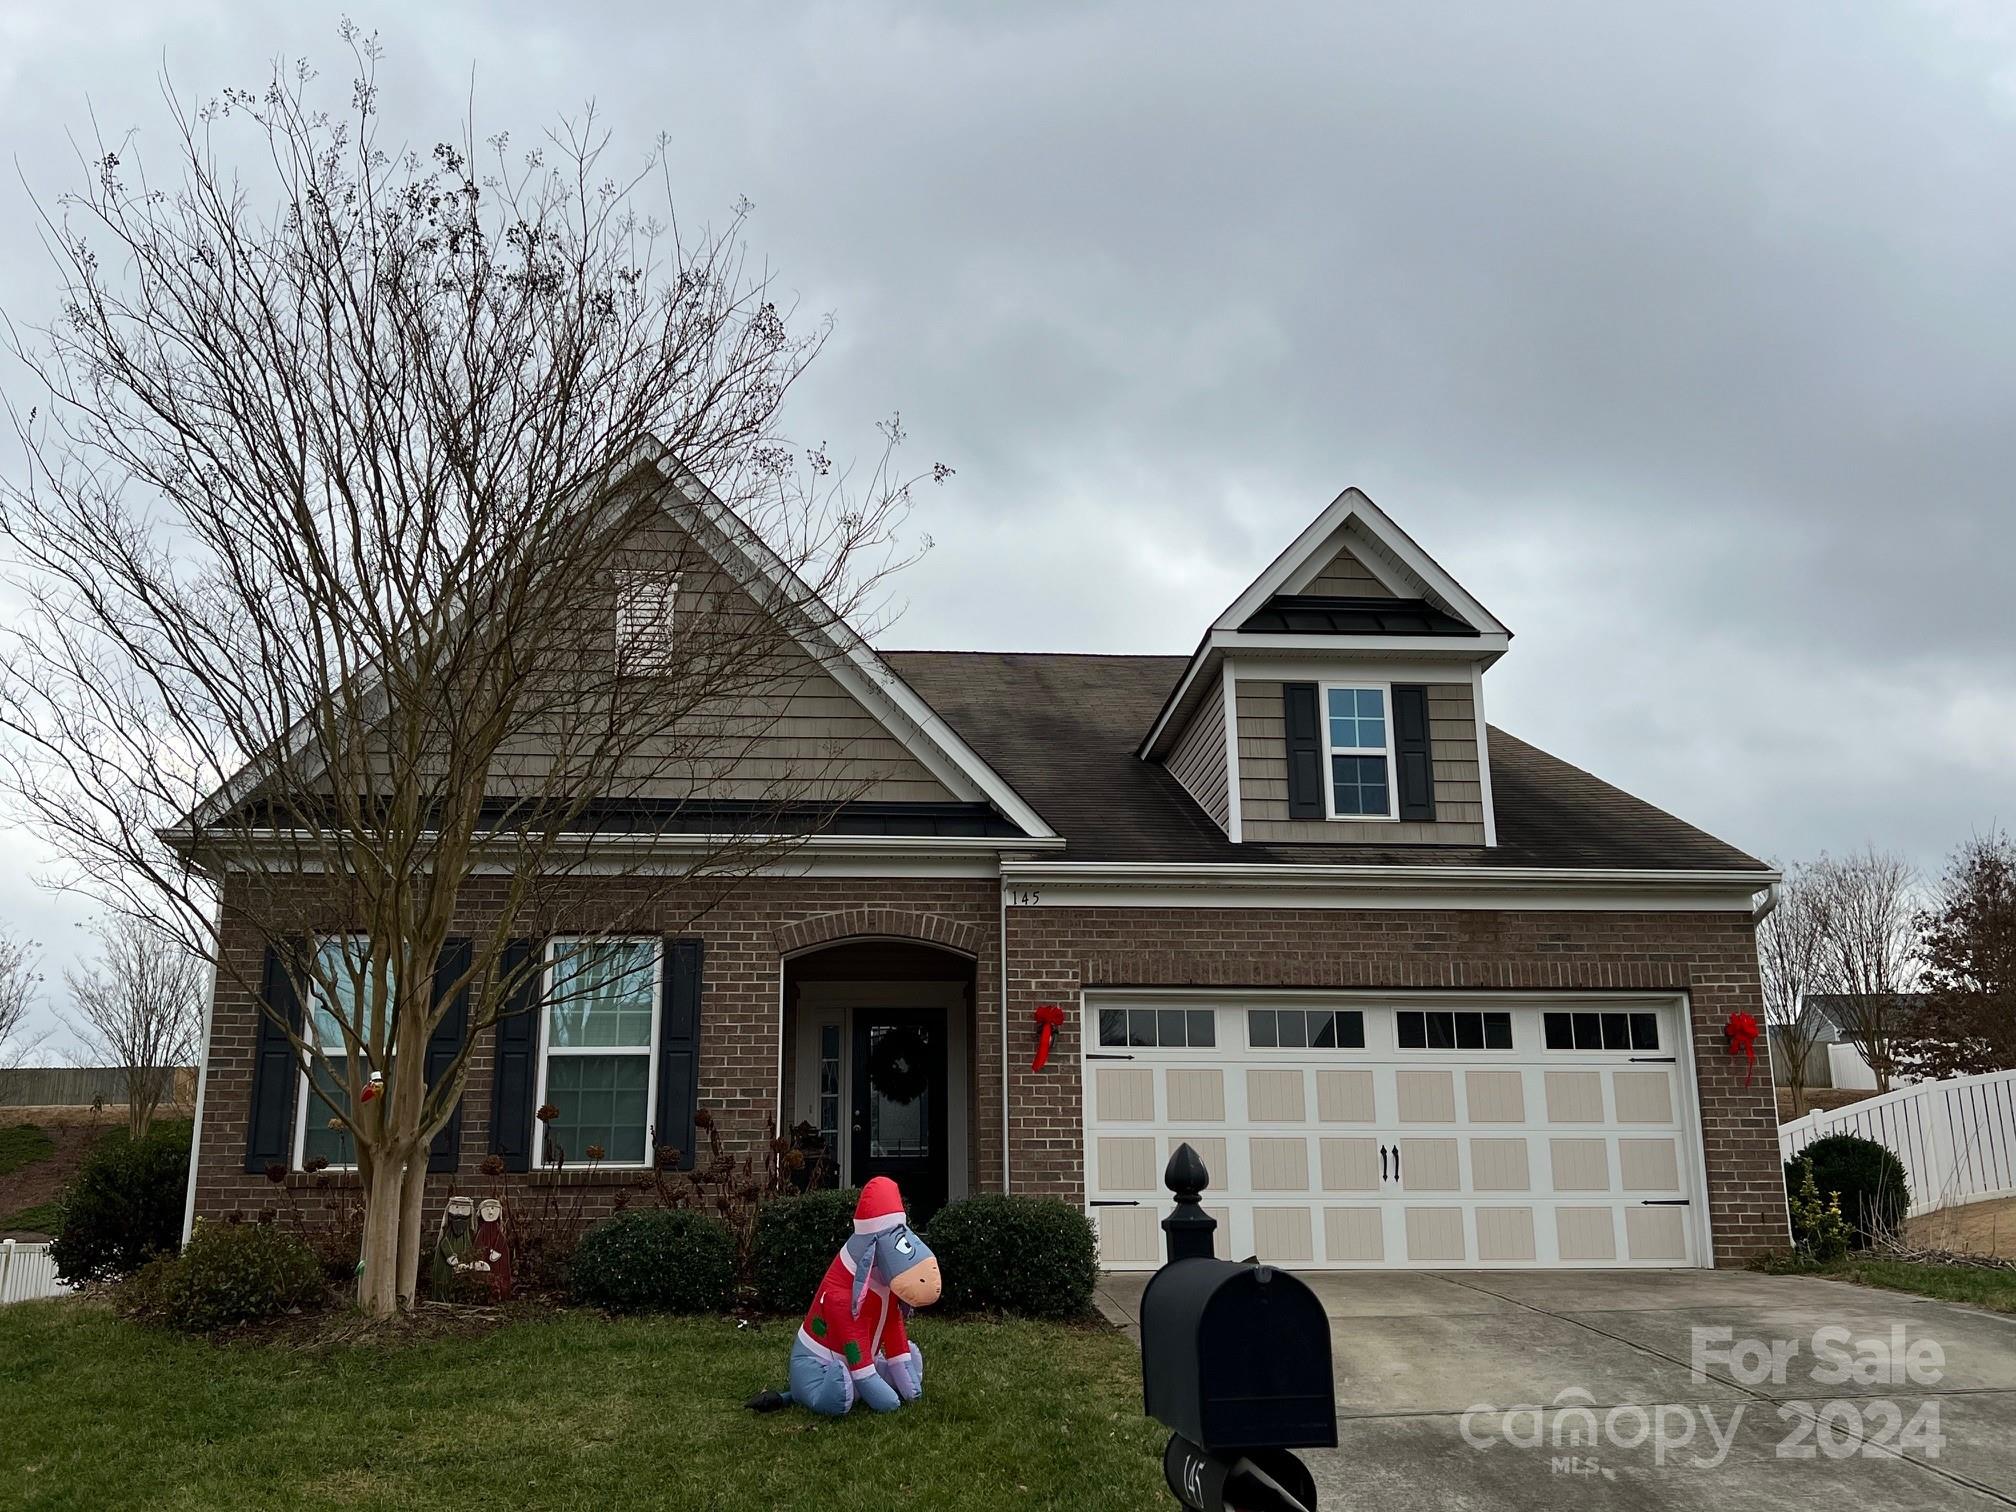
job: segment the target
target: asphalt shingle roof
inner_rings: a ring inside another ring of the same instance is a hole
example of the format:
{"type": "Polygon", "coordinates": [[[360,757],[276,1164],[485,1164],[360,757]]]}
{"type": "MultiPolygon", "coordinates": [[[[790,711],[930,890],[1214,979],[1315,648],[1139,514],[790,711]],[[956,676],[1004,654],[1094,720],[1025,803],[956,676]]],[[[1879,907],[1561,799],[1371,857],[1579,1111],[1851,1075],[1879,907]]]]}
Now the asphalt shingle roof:
{"type": "Polygon", "coordinates": [[[1068,841],[1066,857],[1074,861],[1247,862],[1768,870],[1761,861],[1498,729],[1488,731],[1498,846],[1233,845],[1165,768],[1139,759],[1135,752],[1187,662],[1183,656],[1107,656],[1074,654],[912,651],[883,653],[896,672],[1068,841]]]}

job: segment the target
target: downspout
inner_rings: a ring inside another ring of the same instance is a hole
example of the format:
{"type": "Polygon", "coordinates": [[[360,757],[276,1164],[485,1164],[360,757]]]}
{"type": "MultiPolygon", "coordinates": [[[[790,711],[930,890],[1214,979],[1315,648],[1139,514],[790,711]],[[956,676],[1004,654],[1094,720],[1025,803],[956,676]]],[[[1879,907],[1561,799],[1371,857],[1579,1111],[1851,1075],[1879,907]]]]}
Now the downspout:
{"type": "Polygon", "coordinates": [[[1009,1085],[1007,933],[1007,878],[1002,874],[1000,881],[999,957],[997,963],[997,973],[999,980],[999,1043],[1001,1067],[1001,1085],[1002,1193],[1007,1196],[1012,1189],[1009,1143],[1009,1085]]]}
{"type": "Polygon", "coordinates": [[[1760,901],[1754,906],[1750,917],[1753,927],[1760,926],[1775,910],[1780,900],[1780,884],[1775,882],[1767,887],[1760,901]]]}
{"type": "Polygon", "coordinates": [[[182,1242],[185,1246],[192,1235],[197,1186],[201,1163],[202,1136],[215,1002],[219,972],[217,954],[221,949],[221,940],[213,931],[213,951],[202,1027],[200,1051],[182,1234],[182,1242]]]}

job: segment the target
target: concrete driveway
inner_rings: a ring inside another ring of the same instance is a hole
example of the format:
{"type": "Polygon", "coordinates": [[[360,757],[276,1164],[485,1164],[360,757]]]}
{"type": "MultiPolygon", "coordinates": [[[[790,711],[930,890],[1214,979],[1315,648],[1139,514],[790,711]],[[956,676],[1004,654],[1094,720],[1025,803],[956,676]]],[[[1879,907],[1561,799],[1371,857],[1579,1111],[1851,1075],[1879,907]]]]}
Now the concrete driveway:
{"type": "MultiPolygon", "coordinates": [[[[1561,1512],[1575,1507],[1739,1512],[1743,1509],[1962,1509],[2016,1507],[2016,1319],[1818,1278],[1703,1271],[1596,1272],[1310,1273],[1330,1319],[1337,1387],[1339,1448],[1306,1452],[1327,1508],[1561,1512]]],[[[1111,1275],[1101,1284],[1101,1309],[1137,1335],[1142,1275],[1111,1275]]]]}

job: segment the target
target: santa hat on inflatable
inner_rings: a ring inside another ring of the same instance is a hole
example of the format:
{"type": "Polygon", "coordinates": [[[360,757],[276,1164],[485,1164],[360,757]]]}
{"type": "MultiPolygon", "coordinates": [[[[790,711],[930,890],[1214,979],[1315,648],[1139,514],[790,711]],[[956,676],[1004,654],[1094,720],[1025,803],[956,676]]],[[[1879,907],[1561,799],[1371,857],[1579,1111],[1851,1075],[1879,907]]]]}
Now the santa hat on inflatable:
{"type": "Polygon", "coordinates": [[[856,1234],[876,1233],[907,1223],[902,1197],[895,1181],[885,1176],[871,1178],[864,1186],[858,1202],[853,1224],[856,1234]]]}

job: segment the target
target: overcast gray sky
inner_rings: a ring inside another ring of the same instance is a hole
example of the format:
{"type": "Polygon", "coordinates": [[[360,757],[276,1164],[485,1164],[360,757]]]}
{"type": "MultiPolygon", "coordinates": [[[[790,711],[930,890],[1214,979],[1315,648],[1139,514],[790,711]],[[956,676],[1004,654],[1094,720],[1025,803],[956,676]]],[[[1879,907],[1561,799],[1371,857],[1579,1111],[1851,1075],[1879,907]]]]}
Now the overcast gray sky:
{"type": "MultiPolygon", "coordinates": [[[[1791,858],[1875,842],[1930,868],[1969,831],[2016,820],[2016,511],[2016,10],[1990,3],[1309,5],[429,4],[348,10],[383,36],[386,116],[420,146],[456,133],[474,68],[479,133],[507,127],[519,142],[593,98],[628,155],[667,130],[683,214],[718,217],[740,195],[756,203],[750,238],[808,310],[835,312],[839,335],[795,400],[794,431],[845,456],[872,454],[874,419],[900,407],[913,463],[950,462],[958,477],[921,500],[935,550],[906,577],[893,646],[1187,652],[1205,623],[1344,485],[1359,484],[1517,632],[1486,684],[1491,720],[1761,855],[1791,858]]],[[[335,6],[0,0],[0,137],[37,191],[68,185],[67,128],[135,126],[159,140],[163,62],[186,95],[260,82],[275,55],[316,60],[338,106],[349,92],[335,6]]],[[[44,316],[53,285],[15,184],[0,186],[0,309],[44,316]]],[[[10,840],[0,908],[67,958],[78,908],[35,891],[32,845],[10,840]]]]}

